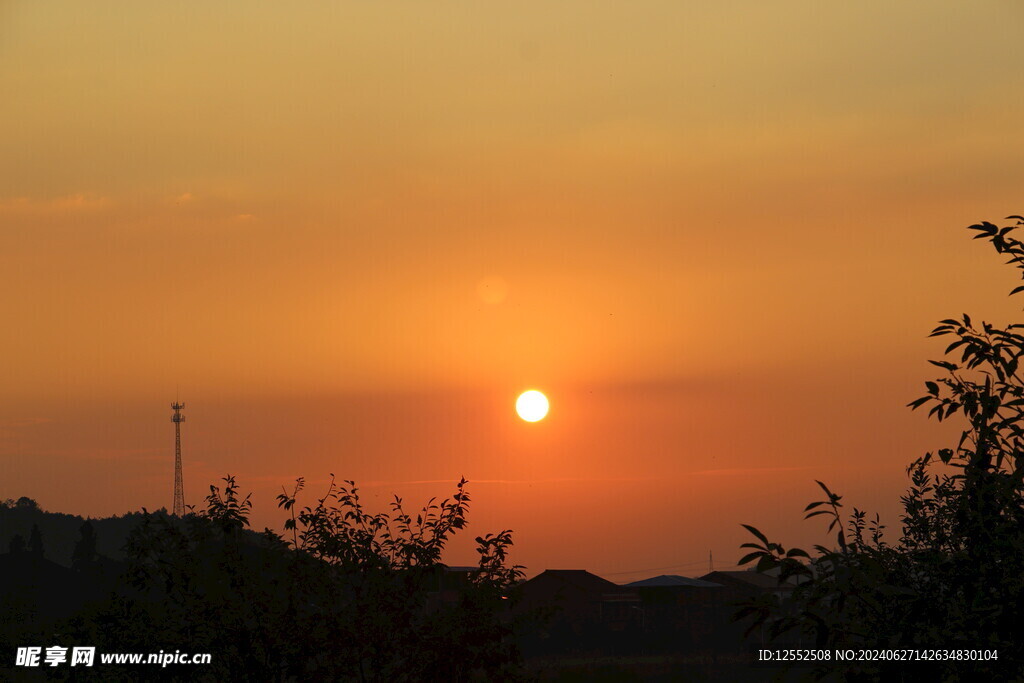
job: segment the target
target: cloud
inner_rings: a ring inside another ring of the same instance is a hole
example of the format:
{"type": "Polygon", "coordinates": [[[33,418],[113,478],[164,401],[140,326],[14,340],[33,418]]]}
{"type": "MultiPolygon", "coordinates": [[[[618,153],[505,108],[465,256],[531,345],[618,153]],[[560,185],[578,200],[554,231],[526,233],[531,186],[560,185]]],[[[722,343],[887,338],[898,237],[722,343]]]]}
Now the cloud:
{"type": "Polygon", "coordinates": [[[22,428],[29,427],[41,424],[52,422],[53,420],[49,418],[14,418],[0,419],[0,441],[4,441],[16,438],[20,435],[22,428]]]}
{"type": "Polygon", "coordinates": [[[89,193],[81,192],[49,199],[42,199],[26,197],[0,198],[0,215],[23,216],[46,216],[82,212],[90,212],[105,209],[113,204],[109,198],[89,193]]]}
{"type": "Polygon", "coordinates": [[[221,221],[233,223],[246,223],[256,220],[256,215],[243,210],[238,204],[236,199],[214,192],[198,194],[189,191],[173,196],[167,197],[162,200],[165,207],[175,212],[173,216],[179,216],[181,211],[205,221],[221,221]]]}
{"type": "MultiPolygon", "coordinates": [[[[128,460],[135,462],[168,462],[174,458],[167,455],[168,449],[164,448],[120,448],[98,447],[82,447],[80,448],[38,449],[30,448],[18,453],[19,457],[29,455],[33,457],[41,457],[81,461],[95,461],[128,460]]],[[[13,453],[5,453],[0,455],[9,456],[16,455],[13,453]]],[[[189,466],[196,465],[196,461],[190,461],[189,466]]]]}
{"type": "MultiPolygon", "coordinates": [[[[637,478],[625,477],[585,478],[568,477],[564,478],[530,479],[468,479],[469,484],[529,485],[567,483],[636,483],[658,481],[663,481],[665,477],[643,477],[637,478]]],[[[766,467],[764,468],[739,468],[700,470],[681,473],[677,476],[724,475],[738,475],[807,470],[807,467],[766,467]]],[[[356,482],[358,486],[368,488],[403,485],[456,484],[458,479],[437,479],[433,480],[403,480],[356,482]]]]}
{"type": "Polygon", "coordinates": [[[732,468],[703,470],[684,473],[690,475],[714,475],[723,474],[727,475],[744,474],[754,474],[772,472],[778,472],[801,471],[811,469],[808,467],[765,467],[763,468],[732,468]]]}
{"type": "Polygon", "coordinates": [[[29,426],[53,422],[53,418],[33,417],[27,418],[14,418],[0,419],[0,427],[6,427],[11,428],[29,426]]]}

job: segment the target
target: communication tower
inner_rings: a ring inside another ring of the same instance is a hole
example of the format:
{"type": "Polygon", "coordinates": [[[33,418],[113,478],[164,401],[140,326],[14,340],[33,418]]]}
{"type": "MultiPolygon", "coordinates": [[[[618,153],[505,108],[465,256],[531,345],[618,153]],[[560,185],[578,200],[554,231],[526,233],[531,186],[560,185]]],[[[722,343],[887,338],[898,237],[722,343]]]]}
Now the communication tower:
{"type": "Polygon", "coordinates": [[[174,487],[173,514],[179,517],[183,517],[185,513],[183,490],[183,485],[181,451],[180,424],[186,420],[181,411],[186,405],[177,401],[171,404],[174,413],[171,419],[175,426],[175,466],[174,487]]]}

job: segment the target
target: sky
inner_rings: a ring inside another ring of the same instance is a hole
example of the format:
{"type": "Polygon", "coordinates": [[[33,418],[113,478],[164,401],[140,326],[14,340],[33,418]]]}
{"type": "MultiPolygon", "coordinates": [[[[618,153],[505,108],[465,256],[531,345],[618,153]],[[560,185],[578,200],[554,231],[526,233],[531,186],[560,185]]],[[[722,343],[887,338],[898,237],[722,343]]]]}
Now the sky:
{"type": "Polygon", "coordinates": [[[958,425],[937,425],[910,411],[944,346],[926,337],[936,320],[965,312],[1003,324],[1021,319],[1020,305],[1005,297],[1017,275],[963,228],[1018,213],[1024,161],[1024,49],[1017,35],[1024,9],[1009,2],[582,2],[262,2],[37,2],[0,1],[0,438],[0,498],[28,495],[50,510],[97,516],[172,506],[174,399],[186,402],[183,448],[186,503],[195,504],[228,472],[254,497],[253,526],[281,528],[274,496],[298,476],[307,478],[309,502],[331,477],[357,480],[370,506],[384,508],[394,493],[411,505],[451,493],[461,475],[471,480],[470,534],[449,549],[450,564],[473,562],[472,535],[513,528],[513,560],[529,569],[584,568],[621,582],[666,572],[693,575],[734,566],[751,523],[788,546],[825,542],[824,525],[801,517],[822,479],[850,505],[881,513],[895,539],[907,463],[956,439],[958,425]],[[549,395],[551,414],[533,425],[515,417],[515,397],[531,387],[549,395]]]}

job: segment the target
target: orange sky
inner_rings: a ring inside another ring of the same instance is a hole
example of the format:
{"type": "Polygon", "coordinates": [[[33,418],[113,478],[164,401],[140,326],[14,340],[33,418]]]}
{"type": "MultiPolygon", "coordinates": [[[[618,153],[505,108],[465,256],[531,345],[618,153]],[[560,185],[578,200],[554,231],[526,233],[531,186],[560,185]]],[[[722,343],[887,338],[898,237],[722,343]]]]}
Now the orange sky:
{"type": "MultiPolygon", "coordinates": [[[[914,2],[837,7],[818,3],[526,2],[518,4],[311,2],[299,6],[225,0],[205,4],[109,2],[0,2],[0,354],[0,496],[35,496],[48,509],[97,515],[171,505],[173,436],[168,405],[178,391],[186,403],[185,484],[189,504],[226,471],[255,491],[257,526],[281,522],[272,497],[295,476],[354,478],[378,502],[397,492],[413,503],[447,491],[461,474],[471,479],[473,534],[514,528],[517,560],[530,568],[588,568],[614,579],[642,578],[647,567],[702,574],[710,548],[720,567],[736,562],[747,521],[788,542],[821,542],[820,525],[798,521],[823,478],[851,502],[895,518],[905,464],[954,435],[902,407],[918,395],[942,346],[925,338],[935,320],[965,311],[1004,323],[1020,312],[1005,296],[1016,276],[962,227],[1018,212],[1024,157],[1024,51],[1017,34],[1024,11],[1011,3],[914,2]],[[548,392],[551,417],[532,426],[514,418],[514,396],[532,386],[548,392]]],[[[449,560],[470,562],[474,554],[459,543],[449,560]]]]}

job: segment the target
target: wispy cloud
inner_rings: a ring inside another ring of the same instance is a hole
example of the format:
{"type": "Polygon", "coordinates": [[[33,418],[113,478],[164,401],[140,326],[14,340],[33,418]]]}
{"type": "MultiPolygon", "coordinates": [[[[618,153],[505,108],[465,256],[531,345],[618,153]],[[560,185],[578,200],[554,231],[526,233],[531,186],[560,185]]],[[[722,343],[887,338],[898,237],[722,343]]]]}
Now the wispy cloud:
{"type": "MultiPolygon", "coordinates": [[[[526,479],[521,480],[509,479],[469,479],[468,482],[472,484],[495,484],[510,485],[527,484],[525,485],[560,483],[601,483],[654,481],[654,477],[644,478],[573,478],[526,479]]],[[[365,482],[359,485],[367,487],[375,487],[397,485],[414,485],[447,484],[457,483],[457,479],[439,479],[437,480],[378,481],[365,482]]]]}
{"type": "Polygon", "coordinates": [[[102,210],[112,205],[112,201],[108,198],[91,193],[80,192],[64,196],[46,199],[26,197],[0,198],[0,214],[20,216],[45,216],[49,215],[102,210]]]}
{"type": "MultiPolygon", "coordinates": [[[[615,477],[597,478],[575,477],[564,477],[562,478],[516,479],[469,479],[469,484],[529,485],[567,483],[635,483],[661,481],[666,477],[615,477]]],[[[677,477],[712,475],[738,475],[808,470],[808,467],[768,467],[766,468],[730,468],[693,471],[680,473],[677,477]]],[[[360,487],[370,488],[401,485],[424,485],[457,483],[457,479],[447,479],[421,480],[397,480],[357,482],[360,487]]]]}
{"type": "Polygon", "coordinates": [[[27,417],[25,418],[4,418],[0,419],[0,427],[13,428],[29,426],[53,422],[53,418],[35,417],[27,417]]]}
{"type": "Polygon", "coordinates": [[[85,448],[44,449],[43,450],[29,449],[23,455],[30,455],[34,457],[44,457],[57,459],[62,458],[69,460],[97,460],[101,461],[118,460],[130,460],[136,462],[155,462],[168,460],[167,448],[138,448],[134,449],[120,448],[85,448]]]}
{"type": "Polygon", "coordinates": [[[51,418],[12,418],[0,419],[0,441],[5,441],[18,437],[24,428],[46,423],[54,421],[51,418]]]}
{"type": "Polygon", "coordinates": [[[703,470],[683,473],[689,475],[709,475],[752,474],[774,472],[805,471],[811,468],[807,467],[764,467],[762,468],[728,468],[703,470]]]}

